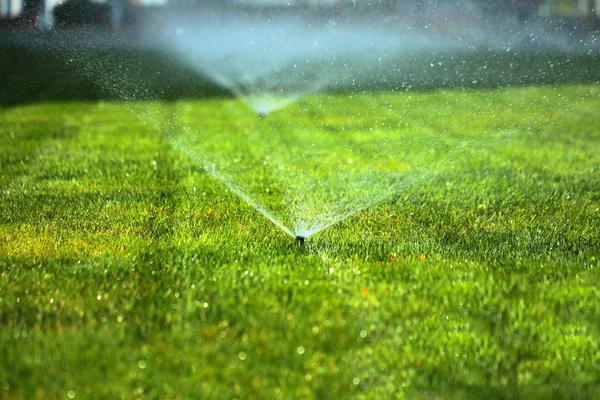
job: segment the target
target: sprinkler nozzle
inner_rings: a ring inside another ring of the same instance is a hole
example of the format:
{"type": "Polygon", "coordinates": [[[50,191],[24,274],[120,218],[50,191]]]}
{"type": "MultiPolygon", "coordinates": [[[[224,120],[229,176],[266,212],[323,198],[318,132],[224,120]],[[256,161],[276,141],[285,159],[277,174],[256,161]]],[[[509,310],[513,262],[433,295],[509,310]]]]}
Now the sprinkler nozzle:
{"type": "Polygon", "coordinates": [[[302,246],[304,245],[305,237],[300,235],[296,235],[298,236],[295,236],[296,241],[302,246]]]}
{"type": "Polygon", "coordinates": [[[258,114],[259,119],[264,119],[266,116],[266,114],[261,112],[261,113],[258,114]]]}

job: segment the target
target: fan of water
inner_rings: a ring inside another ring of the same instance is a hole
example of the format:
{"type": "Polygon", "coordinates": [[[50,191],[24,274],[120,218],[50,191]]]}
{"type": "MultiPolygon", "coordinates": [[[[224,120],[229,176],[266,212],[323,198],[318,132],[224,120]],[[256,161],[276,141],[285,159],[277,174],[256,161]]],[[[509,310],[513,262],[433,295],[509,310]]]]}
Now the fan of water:
{"type": "Polygon", "coordinates": [[[369,29],[357,26],[341,28],[332,21],[315,25],[305,22],[287,19],[262,21],[255,18],[238,19],[226,28],[209,21],[203,21],[190,26],[179,26],[164,34],[161,49],[231,91],[259,115],[265,115],[282,108],[309,94],[327,89],[332,85],[345,85],[349,82],[360,80],[377,69],[399,50],[401,42],[399,37],[383,30],[369,29]]]}
{"type": "Polygon", "coordinates": [[[169,104],[146,106],[132,105],[134,111],[146,122],[151,122],[177,147],[292,237],[306,238],[416,182],[459,159],[458,155],[476,148],[472,142],[462,143],[450,135],[443,137],[437,131],[413,123],[408,125],[400,112],[402,104],[386,102],[385,97],[366,94],[324,96],[311,96],[263,120],[258,119],[234,101],[215,103],[209,106],[201,101],[182,101],[169,104]]]}

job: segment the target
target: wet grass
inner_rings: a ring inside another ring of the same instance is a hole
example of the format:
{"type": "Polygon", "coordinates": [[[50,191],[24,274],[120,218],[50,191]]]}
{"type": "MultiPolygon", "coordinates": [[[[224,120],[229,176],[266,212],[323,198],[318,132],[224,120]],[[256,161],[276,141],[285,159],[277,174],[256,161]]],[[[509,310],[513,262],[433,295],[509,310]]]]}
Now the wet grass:
{"type": "MultiPolygon", "coordinates": [[[[384,202],[318,234],[301,247],[219,183],[119,103],[90,102],[44,103],[3,108],[0,118],[0,399],[98,398],[471,398],[600,397],[600,158],[600,89],[596,84],[552,87],[334,96],[312,118],[314,123],[334,127],[333,116],[345,107],[370,104],[364,120],[389,114],[389,104],[402,105],[405,128],[483,140],[492,132],[509,132],[510,139],[464,158],[461,166],[441,170],[384,202]]],[[[256,116],[231,98],[194,101],[193,106],[210,110],[233,106],[239,125],[257,124],[256,116]]]]}

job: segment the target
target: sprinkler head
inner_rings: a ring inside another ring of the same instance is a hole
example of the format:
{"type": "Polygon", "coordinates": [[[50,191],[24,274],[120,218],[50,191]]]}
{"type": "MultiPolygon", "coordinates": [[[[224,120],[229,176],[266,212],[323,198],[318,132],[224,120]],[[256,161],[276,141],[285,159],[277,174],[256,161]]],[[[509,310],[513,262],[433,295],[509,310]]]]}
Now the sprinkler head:
{"type": "Polygon", "coordinates": [[[262,112],[258,114],[259,119],[264,119],[266,116],[266,114],[262,112]]]}
{"type": "Polygon", "coordinates": [[[296,235],[298,236],[295,236],[296,241],[302,246],[304,245],[305,237],[300,235],[296,235]]]}

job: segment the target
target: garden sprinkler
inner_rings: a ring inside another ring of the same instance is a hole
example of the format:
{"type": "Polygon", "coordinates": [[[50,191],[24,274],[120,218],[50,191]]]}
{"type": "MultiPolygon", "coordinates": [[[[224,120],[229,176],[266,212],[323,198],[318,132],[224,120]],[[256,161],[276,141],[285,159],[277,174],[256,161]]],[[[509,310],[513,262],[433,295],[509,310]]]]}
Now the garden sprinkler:
{"type": "Polygon", "coordinates": [[[296,235],[295,238],[298,243],[302,246],[304,246],[305,237],[301,235],[296,235]]]}
{"type": "Polygon", "coordinates": [[[258,114],[259,119],[264,119],[266,117],[266,113],[261,112],[261,113],[258,114]]]}

